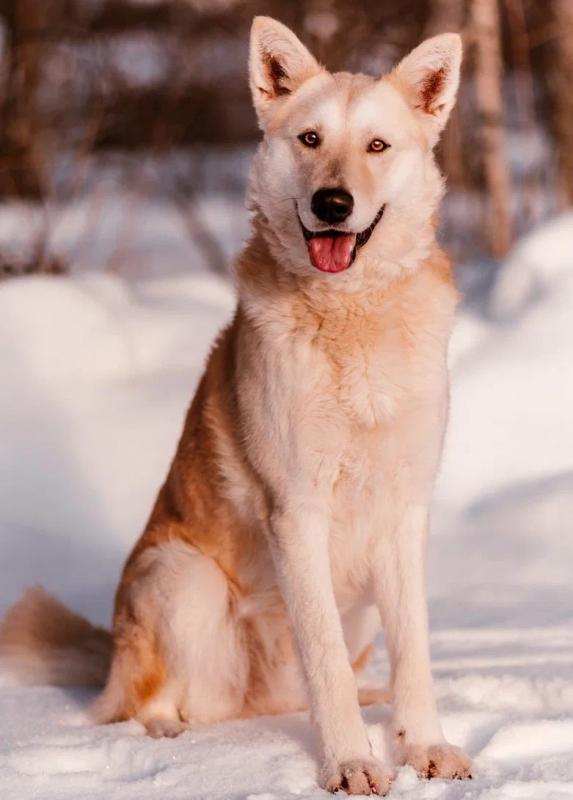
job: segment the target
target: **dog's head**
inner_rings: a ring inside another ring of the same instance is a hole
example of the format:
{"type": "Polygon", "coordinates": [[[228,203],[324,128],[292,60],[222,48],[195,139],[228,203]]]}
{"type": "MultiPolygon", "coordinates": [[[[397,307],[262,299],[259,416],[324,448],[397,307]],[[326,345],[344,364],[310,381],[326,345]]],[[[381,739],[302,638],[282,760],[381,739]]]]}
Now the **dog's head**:
{"type": "Polygon", "coordinates": [[[459,79],[461,56],[461,38],[451,32],[427,40],[405,57],[390,74],[378,78],[325,71],[289,28],[268,17],[256,17],[251,30],[250,81],[254,104],[264,136],[253,166],[250,189],[251,201],[264,223],[264,231],[275,255],[283,267],[300,274],[346,275],[354,280],[365,273],[392,269],[392,265],[408,266],[423,257],[432,237],[431,221],[442,192],[442,182],[431,153],[454,105],[459,79]]]}

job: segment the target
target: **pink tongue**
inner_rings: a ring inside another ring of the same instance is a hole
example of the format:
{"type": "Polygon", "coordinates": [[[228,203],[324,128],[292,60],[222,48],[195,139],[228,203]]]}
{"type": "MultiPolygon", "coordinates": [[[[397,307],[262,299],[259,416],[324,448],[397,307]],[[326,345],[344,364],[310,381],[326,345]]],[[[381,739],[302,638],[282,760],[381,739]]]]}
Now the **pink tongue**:
{"type": "Polygon", "coordinates": [[[350,266],[352,253],[355,243],[356,234],[346,234],[337,236],[314,236],[307,243],[311,262],[314,267],[324,272],[336,273],[345,270],[350,266]]]}

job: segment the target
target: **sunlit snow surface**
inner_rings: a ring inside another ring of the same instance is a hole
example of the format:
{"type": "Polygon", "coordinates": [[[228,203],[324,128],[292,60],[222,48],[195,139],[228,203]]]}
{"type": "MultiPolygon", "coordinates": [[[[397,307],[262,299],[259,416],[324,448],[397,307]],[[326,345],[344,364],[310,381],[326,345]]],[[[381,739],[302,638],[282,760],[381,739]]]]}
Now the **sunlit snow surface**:
{"type": "MultiPolygon", "coordinates": [[[[523,242],[510,259],[487,318],[461,313],[452,348],[453,387],[451,421],[434,514],[429,561],[433,664],[443,723],[450,740],[467,748],[476,761],[472,783],[420,781],[409,768],[400,770],[391,796],[430,800],[562,800],[573,797],[573,439],[573,218],[561,218],[523,242]]],[[[0,284],[0,613],[29,585],[37,581],[95,621],[107,623],[120,564],[141,528],[174,449],[184,413],[214,335],[233,310],[233,296],[228,285],[200,272],[133,283],[92,272],[69,279],[29,278],[0,284]]],[[[18,677],[0,669],[0,796],[12,800],[84,800],[227,798],[268,800],[325,795],[317,786],[315,740],[305,715],[234,722],[188,732],[176,740],[155,741],[142,736],[137,722],[95,728],[85,719],[88,691],[18,686],[18,677]]],[[[365,710],[375,750],[381,737],[387,709],[365,710]]],[[[387,677],[387,663],[381,646],[364,679],[381,682],[387,677]]]]}

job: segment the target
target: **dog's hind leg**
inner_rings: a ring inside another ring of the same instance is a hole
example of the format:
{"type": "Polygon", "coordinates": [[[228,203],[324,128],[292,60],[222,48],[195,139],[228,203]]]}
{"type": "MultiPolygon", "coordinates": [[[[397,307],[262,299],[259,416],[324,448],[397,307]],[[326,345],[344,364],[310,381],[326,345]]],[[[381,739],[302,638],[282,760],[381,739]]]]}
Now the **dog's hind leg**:
{"type": "Polygon", "coordinates": [[[131,578],[120,592],[120,603],[116,623],[116,649],[107,687],[96,705],[95,714],[101,721],[134,717],[144,724],[151,736],[173,736],[185,729],[187,724],[212,722],[241,715],[250,670],[243,628],[236,612],[236,602],[229,581],[214,561],[177,539],[146,549],[139,557],[131,578]]]}

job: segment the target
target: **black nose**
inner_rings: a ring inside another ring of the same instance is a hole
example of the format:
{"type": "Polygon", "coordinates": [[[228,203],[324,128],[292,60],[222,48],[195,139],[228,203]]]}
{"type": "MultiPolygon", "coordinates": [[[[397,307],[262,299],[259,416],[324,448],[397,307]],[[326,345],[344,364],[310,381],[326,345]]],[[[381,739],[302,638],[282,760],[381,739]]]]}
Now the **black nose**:
{"type": "Polygon", "coordinates": [[[333,224],[344,221],[352,212],[354,203],[352,195],[340,188],[323,188],[316,191],[312,197],[311,208],[314,214],[321,220],[328,223],[333,224]]]}

